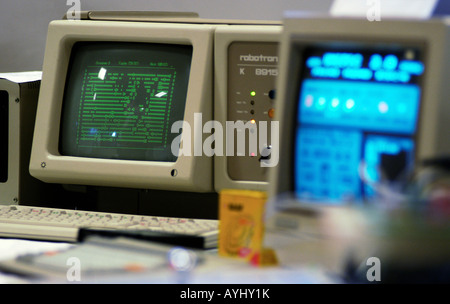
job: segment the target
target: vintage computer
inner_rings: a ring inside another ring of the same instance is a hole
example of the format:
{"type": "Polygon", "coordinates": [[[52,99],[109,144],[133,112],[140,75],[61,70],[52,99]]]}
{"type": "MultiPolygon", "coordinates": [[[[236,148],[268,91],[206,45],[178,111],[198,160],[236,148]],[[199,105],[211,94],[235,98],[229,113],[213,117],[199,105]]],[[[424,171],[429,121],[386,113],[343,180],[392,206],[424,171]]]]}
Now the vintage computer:
{"type": "MultiPolygon", "coordinates": [[[[217,238],[217,194],[214,188],[214,157],[203,152],[204,144],[212,134],[204,131],[204,124],[213,120],[214,96],[213,78],[216,61],[227,60],[228,53],[214,54],[214,44],[226,45],[215,34],[220,30],[233,32],[233,38],[243,44],[247,39],[256,44],[258,39],[250,38],[249,32],[255,29],[263,42],[270,41],[270,56],[275,56],[275,44],[280,25],[269,22],[201,20],[195,17],[178,18],[144,17],[126,13],[124,18],[116,14],[82,13],[83,20],[58,20],[50,23],[44,60],[42,81],[30,162],[30,172],[32,176],[48,184],[61,185],[66,190],[49,209],[28,208],[17,206],[1,212],[14,214],[12,218],[26,212],[34,212],[66,217],[70,215],[110,219],[114,216],[101,212],[127,213],[119,216],[130,220],[126,227],[141,228],[143,216],[147,222],[156,215],[148,210],[148,206],[164,207],[166,217],[160,221],[173,222],[172,217],[191,219],[177,219],[176,222],[202,221],[203,232],[208,231],[208,237],[217,238]],[[89,211],[78,212],[71,209],[53,210],[65,206],[65,200],[73,200],[72,196],[78,196],[82,204],[76,208],[89,211]],[[206,209],[212,217],[202,217],[206,209]],[[190,216],[179,215],[182,209],[190,216]]],[[[39,229],[12,219],[0,225],[3,236],[22,237],[25,232],[33,238],[72,240],[78,238],[76,229],[39,223],[39,229]]],[[[270,77],[270,89],[274,88],[270,77]]]]}
{"type": "MultiPolygon", "coordinates": [[[[227,121],[272,120],[275,79],[277,71],[277,43],[281,26],[275,23],[259,25],[249,22],[231,24],[209,21],[198,21],[194,19],[192,23],[135,23],[98,21],[84,21],[83,26],[74,26],[66,21],[55,22],[50,25],[48,45],[55,51],[47,51],[50,63],[45,65],[44,85],[52,85],[40,99],[48,101],[50,111],[44,110],[37,115],[49,115],[39,120],[56,126],[61,120],[61,129],[42,126],[47,132],[36,133],[34,152],[30,168],[33,175],[47,182],[91,183],[100,185],[205,192],[213,190],[213,158],[203,153],[203,143],[208,134],[204,134],[203,124],[214,119],[225,126],[227,121]],[[253,78],[241,80],[237,75],[231,75],[231,68],[250,71],[250,67],[240,67],[240,62],[230,62],[249,55],[254,50],[258,50],[264,58],[270,57],[271,61],[251,69],[272,71],[264,74],[253,72],[253,78]],[[99,120],[123,121],[118,112],[126,110],[131,118],[136,116],[145,127],[133,126],[135,134],[128,134],[117,129],[100,130],[102,125],[93,125],[93,117],[103,116],[99,120]],[[132,93],[135,97],[128,101],[127,109],[101,106],[103,96],[124,96],[130,88],[126,81],[142,81],[141,91],[132,93]],[[247,109],[241,110],[227,93],[231,85],[241,84],[241,92],[248,91],[247,109]],[[152,75],[172,76],[161,82],[176,93],[157,91],[158,82],[150,76],[129,76],[143,69],[145,65],[155,65],[145,71],[152,75]],[[181,125],[172,130],[175,121],[184,121],[191,134],[185,137],[180,136],[181,125]],[[113,82],[109,79],[98,78],[126,74],[128,79],[117,81],[114,88],[105,84],[113,82]],[[143,137],[153,149],[150,156],[140,152],[145,145],[135,140],[143,137]],[[69,72],[65,87],[59,83],[58,75],[64,74],[68,68],[69,72]],[[172,148],[178,151],[175,141],[181,142],[181,154],[177,157],[173,157],[172,148]],[[143,104],[136,103],[144,94],[155,95],[143,104]],[[145,56],[154,58],[152,62],[143,62],[145,56]],[[66,100],[60,117],[61,99],[66,100]],[[60,56],[61,60],[55,65],[54,56],[60,56]],[[212,89],[213,70],[215,79],[214,94],[212,89]],[[80,96],[80,90],[84,87],[89,88],[80,96]],[[170,67],[173,74],[163,74],[170,67]],[[164,127],[158,130],[159,119],[164,127]],[[102,84],[104,95],[99,94],[102,84]],[[250,96],[251,92],[262,96],[250,96]],[[150,112],[138,112],[144,108],[150,112]],[[46,82],[45,76],[53,77],[46,82]],[[239,49],[231,53],[233,47],[239,49]],[[244,118],[241,112],[248,113],[244,118]],[[159,106],[167,103],[166,108],[159,106]],[[127,151],[136,151],[129,155],[127,151]],[[73,48],[72,52],[64,51],[73,48]]],[[[260,165],[260,155],[253,156],[236,156],[231,158],[236,160],[229,171],[237,172],[234,179],[258,183],[265,182],[267,178],[260,165]],[[239,170],[243,164],[256,160],[251,168],[260,169],[248,177],[249,168],[239,170]]],[[[217,171],[218,189],[229,187],[219,167],[217,171]]],[[[226,164],[228,158],[224,150],[223,156],[215,154],[216,166],[226,164]]]]}
{"type": "Polygon", "coordinates": [[[281,41],[280,58],[280,75],[278,83],[277,115],[280,122],[280,163],[273,171],[270,188],[271,196],[289,192],[304,203],[337,205],[370,201],[376,194],[376,184],[385,181],[404,181],[413,170],[424,160],[448,155],[450,151],[450,122],[448,118],[450,92],[447,87],[450,68],[448,57],[450,46],[449,20],[384,20],[380,22],[370,22],[364,19],[326,18],[299,17],[285,20],[281,41]]]}

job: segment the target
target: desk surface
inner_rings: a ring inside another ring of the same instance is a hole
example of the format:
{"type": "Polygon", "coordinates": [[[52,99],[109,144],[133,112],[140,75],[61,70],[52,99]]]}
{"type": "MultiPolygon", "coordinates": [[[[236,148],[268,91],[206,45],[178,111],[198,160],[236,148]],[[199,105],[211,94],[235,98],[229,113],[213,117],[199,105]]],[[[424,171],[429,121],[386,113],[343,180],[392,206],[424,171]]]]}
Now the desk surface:
{"type": "MultiPolygon", "coordinates": [[[[200,252],[204,261],[200,264],[196,268],[188,273],[174,271],[168,267],[162,267],[158,270],[123,273],[119,275],[95,276],[84,275],[79,283],[164,283],[169,284],[178,283],[201,284],[304,284],[339,283],[328,271],[322,268],[316,263],[303,263],[283,264],[276,266],[255,267],[244,261],[228,258],[219,257],[216,251],[200,252]]],[[[35,254],[58,251],[67,252],[80,245],[8,239],[0,239],[0,263],[7,261],[24,254],[35,254]]],[[[63,283],[72,283],[61,277],[44,277],[38,280],[25,278],[0,272],[0,283],[44,283],[48,282],[63,283]]]]}

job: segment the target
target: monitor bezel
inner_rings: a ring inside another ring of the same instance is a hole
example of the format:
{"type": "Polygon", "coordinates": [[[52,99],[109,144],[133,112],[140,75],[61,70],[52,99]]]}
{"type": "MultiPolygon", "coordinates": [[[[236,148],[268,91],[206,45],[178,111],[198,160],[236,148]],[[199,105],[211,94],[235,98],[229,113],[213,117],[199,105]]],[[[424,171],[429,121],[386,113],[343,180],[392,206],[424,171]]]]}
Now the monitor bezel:
{"type": "Polygon", "coordinates": [[[184,118],[191,125],[191,148],[203,139],[194,137],[194,113],[202,113],[203,122],[212,119],[212,83],[213,27],[206,25],[150,23],[107,21],[59,20],[50,22],[43,67],[43,73],[30,166],[30,174],[45,182],[52,183],[167,190],[202,192],[212,192],[212,159],[204,156],[180,155],[176,162],[158,162],[119,160],[64,156],[59,153],[59,138],[62,104],[66,79],[72,47],[77,42],[128,42],[191,45],[193,49],[191,66],[184,118]]]}

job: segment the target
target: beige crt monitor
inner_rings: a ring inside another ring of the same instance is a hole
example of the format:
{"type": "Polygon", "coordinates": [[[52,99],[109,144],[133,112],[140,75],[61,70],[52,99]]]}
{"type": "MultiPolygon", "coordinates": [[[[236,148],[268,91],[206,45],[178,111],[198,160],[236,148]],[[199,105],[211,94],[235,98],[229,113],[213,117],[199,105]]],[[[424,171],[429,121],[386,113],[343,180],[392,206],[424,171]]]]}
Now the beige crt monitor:
{"type": "Polygon", "coordinates": [[[372,192],[361,180],[358,169],[362,162],[367,167],[362,175],[378,183],[382,177],[377,174],[377,169],[385,170],[387,178],[400,178],[405,171],[414,170],[423,160],[450,156],[450,91],[448,87],[450,76],[450,19],[428,20],[383,20],[379,22],[370,22],[364,19],[326,18],[299,18],[285,19],[280,52],[280,76],[277,83],[276,117],[280,122],[280,162],[271,176],[270,193],[272,197],[288,192],[292,193],[302,201],[325,202],[340,204],[344,201],[355,201],[369,199],[372,192]]]}
{"type": "Polygon", "coordinates": [[[271,125],[274,120],[275,102],[275,86],[279,64],[278,47],[282,26],[275,24],[262,24],[258,25],[232,25],[217,27],[215,34],[215,52],[214,119],[222,125],[223,138],[216,137],[216,149],[218,145],[217,141],[221,140],[221,151],[217,151],[214,160],[215,190],[218,192],[224,188],[266,190],[267,186],[268,173],[271,168],[263,165],[269,157],[271,143],[271,125]],[[244,137],[245,148],[240,149],[238,141],[244,137]],[[267,136],[259,137],[262,131],[261,127],[265,129],[267,136]],[[249,136],[255,136],[256,140],[252,142],[249,136]],[[261,122],[266,123],[267,127],[262,126],[261,122]],[[227,123],[232,125],[228,128],[227,123]]]}
{"type": "Polygon", "coordinates": [[[49,183],[94,185],[103,186],[200,192],[212,192],[213,161],[211,157],[194,156],[193,147],[203,140],[193,135],[198,127],[194,122],[194,113],[202,113],[204,122],[212,119],[213,34],[214,27],[204,24],[75,20],[63,20],[50,22],[43,67],[43,74],[29,171],[34,177],[49,183]],[[171,128],[176,121],[184,121],[184,124],[171,128]]]}

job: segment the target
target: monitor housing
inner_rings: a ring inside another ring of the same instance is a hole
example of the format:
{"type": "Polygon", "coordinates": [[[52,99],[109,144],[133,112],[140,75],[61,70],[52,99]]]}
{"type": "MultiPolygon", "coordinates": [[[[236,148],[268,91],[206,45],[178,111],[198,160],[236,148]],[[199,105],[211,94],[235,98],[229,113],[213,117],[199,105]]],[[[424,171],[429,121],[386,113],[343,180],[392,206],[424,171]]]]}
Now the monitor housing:
{"type": "Polygon", "coordinates": [[[447,86],[450,70],[450,32],[448,19],[423,21],[417,20],[384,20],[380,22],[346,18],[317,18],[301,17],[285,19],[280,52],[280,76],[277,83],[276,119],[280,121],[280,161],[270,177],[270,197],[275,198],[282,195],[293,196],[303,203],[340,205],[344,202],[368,201],[374,193],[370,186],[383,180],[394,182],[418,167],[423,160],[450,155],[450,122],[448,118],[450,93],[447,86]]]}
{"type": "Polygon", "coordinates": [[[30,166],[30,174],[47,183],[71,184],[148,189],[156,189],[201,192],[211,191],[213,187],[212,177],[213,171],[211,158],[194,156],[193,147],[204,138],[194,136],[197,126],[194,121],[194,113],[202,113],[204,120],[212,120],[212,85],[213,27],[209,25],[147,22],[72,20],[52,21],[49,26],[42,80],[30,166]],[[138,153],[124,153],[120,151],[132,151],[127,145],[133,146],[135,140],[142,141],[132,148],[138,153]],[[172,131],[174,121],[185,121],[182,125],[172,131]],[[155,148],[148,156],[146,147],[155,148]],[[180,144],[184,154],[178,155],[180,144]],[[182,145],[189,145],[190,149],[182,145]]]}

